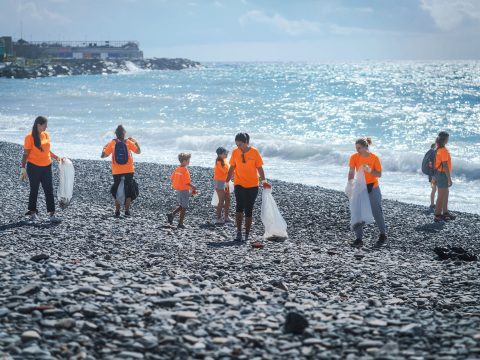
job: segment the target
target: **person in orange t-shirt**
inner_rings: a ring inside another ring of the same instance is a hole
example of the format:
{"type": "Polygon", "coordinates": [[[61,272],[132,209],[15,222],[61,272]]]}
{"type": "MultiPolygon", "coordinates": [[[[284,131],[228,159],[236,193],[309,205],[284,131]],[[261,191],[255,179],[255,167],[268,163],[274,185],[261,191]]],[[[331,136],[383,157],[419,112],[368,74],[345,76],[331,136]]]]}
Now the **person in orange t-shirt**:
{"type": "MultiPolygon", "coordinates": [[[[259,189],[259,175],[263,188],[271,188],[271,186],[265,179],[265,174],[263,168],[263,160],[259,152],[256,148],[249,145],[250,139],[248,133],[238,133],[235,138],[237,148],[233,150],[230,159],[230,166],[226,181],[227,187],[230,180],[234,177],[236,205],[236,224],[237,230],[236,241],[242,241],[242,228],[243,218],[245,215],[245,241],[248,241],[252,223],[253,210],[259,189]]],[[[262,245],[258,242],[254,242],[251,246],[258,247],[262,245]]]]}
{"type": "Polygon", "coordinates": [[[111,193],[115,201],[115,217],[119,217],[122,204],[116,199],[117,191],[123,176],[124,180],[125,201],[124,205],[125,209],[125,216],[131,216],[130,207],[134,193],[134,182],[133,178],[134,174],[134,165],[132,153],[140,154],[141,152],[139,144],[134,138],[130,137],[126,139],[126,131],[123,125],[118,125],[115,131],[116,138],[112,140],[106,145],[104,147],[100,158],[105,158],[112,155],[112,173],[114,182],[111,188],[111,193]]]}
{"type": "Polygon", "coordinates": [[[35,120],[31,132],[27,134],[24,140],[24,151],[21,163],[21,172],[20,179],[23,181],[29,180],[30,186],[29,202],[27,216],[30,216],[30,221],[35,221],[38,213],[37,206],[38,191],[41,184],[45,194],[47,211],[50,215],[50,222],[54,223],[58,223],[62,220],[55,216],[55,206],[53,190],[53,184],[51,164],[52,164],[52,158],[58,161],[63,161],[63,159],[54,154],[50,149],[50,139],[49,135],[46,131],[48,122],[47,118],[39,115],[35,120]]]}
{"type": "Polygon", "coordinates": [[[189,202],[190,196],[193,196],[197,194],[196,188],[191,182],[190,174],[187,166],[190,164],[191,154],[185,153],[179,153],[178,158],[180,165],[171,173],[171,181],[173,189],[175,190],[178,203],[178,207],[172,212],[167,214],[167,220],[170,225],[173,225],[174,216],[180,212],[179,221],[177,228],[181,229],[185,229],[184,221],[189,202]],[[190,189],[192,189],[192,193],[190,195],[190,189]]]}
{"type": "Polygon", "coordinates": [[[228,156],[228,152],[224,147],[219,147],[216,151],[217,157],[215,163],[213,181],[214,179],[214,188],[218,196],[219,202],[216,208],[216,224],[220,225],[226,223],[230,223],[233,221],[229,218],[230,198],[230,193],[228,184],[226,184],[226,180],[228,173],[230,165],[225,161],[228,156]],[[223,220],[222,217],[222,209],[224,213],[223,220]]]}
{"type": "MultiPolygon", "coordinates": [[[[355,143],[357,152],[350,157],[349,164],[349,169],[348,180],[353,181],[356,172],[363,168],[373,216],[380,231],[379,238],[375,245],[376,249],[385,244],[387,238],[386,233],[386,228],[382,206],[381,202],[382,198],[378,180],[382,174],[382,169],[379,157],[369,151],[369,146],[372,142],[370,138],[359,138],[355,143]]],[[[354,229],[356,236],[356,240],[352,244],[353,247],[359,247],[363,246],[363,224],[358,224],[354,229]]]]}
{"type": "Polygon", "coordinates": [[[434,168],[434,178],[438,189],[437,204],[436,202],[434,222],[446,220],[453,220],[457,217],[448,211],[449,189],[452,185],[451,170],[452,172],[452,162],[450,154],[446,146],[449,140],[449,134],[443,131],[438,134],[436,141],[437,147],[434,168]]]}

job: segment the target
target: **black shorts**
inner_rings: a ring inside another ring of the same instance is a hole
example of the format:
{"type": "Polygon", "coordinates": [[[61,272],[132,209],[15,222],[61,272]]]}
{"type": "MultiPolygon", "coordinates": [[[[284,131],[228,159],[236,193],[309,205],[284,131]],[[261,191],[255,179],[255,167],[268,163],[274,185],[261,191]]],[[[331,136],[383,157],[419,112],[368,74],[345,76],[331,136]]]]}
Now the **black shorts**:
{"type": "Polygon", "coordinates": [[[116,194],[118,189],[118,187],[121,181],[121,177],[124,176],[124,180],[125,198],[132,198],[132,194],[133,188],[132,189],[133,181],[133,177],[134,173],[126,173],[124,174],[119,174],[113,175],[114,183],[111,188],[111,193],[114,198],[116,198],[116,194]]]}
{"type": "Polygon", "coordinates": [[[236,213],[244,213],[246,217],[252,217],[253,213],[253,209],[255,201],[258,195],[259,187],[245,188],[241,186],[236,185],[234,190],[236,201],[236,213]]]}

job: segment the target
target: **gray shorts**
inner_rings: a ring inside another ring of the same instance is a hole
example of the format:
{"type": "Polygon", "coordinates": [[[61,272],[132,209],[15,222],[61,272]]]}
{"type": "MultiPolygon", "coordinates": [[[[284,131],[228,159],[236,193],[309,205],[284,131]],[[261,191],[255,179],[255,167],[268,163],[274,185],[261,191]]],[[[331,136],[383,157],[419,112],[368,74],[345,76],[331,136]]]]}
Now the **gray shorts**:
{"type": "Polygon", "coordinates": [[[446,172],[435,171],[434,178],[436,182],[436,184],[438,188],[448,188],[448,179],[446,174],[444,173],[446,172]]]}
{"type": "Polygon", "coordinates": [[[188,207],[190,196],[190,191],[188,190],[176,190],[176,194],[179,207],[180,206],[183,208],[187,209],[188,207]]]}
{"type": "Polygon", "coordinates": [[[217,189],[225,189],[225,181],[215,180],[214,181],[214,188],[217,189]]]}

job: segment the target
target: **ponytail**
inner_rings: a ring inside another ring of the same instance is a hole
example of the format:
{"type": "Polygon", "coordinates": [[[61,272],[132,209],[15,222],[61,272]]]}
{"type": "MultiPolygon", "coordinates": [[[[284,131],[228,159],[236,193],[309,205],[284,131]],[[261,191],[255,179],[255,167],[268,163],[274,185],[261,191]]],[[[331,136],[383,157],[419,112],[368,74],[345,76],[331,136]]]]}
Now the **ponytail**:
{"type": "Polygon", "coordinates": [[[216,162],[220,162],[219,161],[221,162],[221,166],[224,167],[225,167],[225,163],[224,159],[220,156],[218,156],[216,160],[216,162]]]}
{"type": "Polygon", "coordinates": [[[362,146],[368,149],[369,145],[372,145],[372,139],[369,137],[365,137],[367,138],[360,138],[356,140],[355,144],[357,145],[357,144],[362,146]]]}
{"type": "Polygon", "coordinates": [[[41,145],[40,133],[39,133],[37,124],[38,125],[43,125],[48,122],[47,118],[46,118],[42,116],[38,116],[35,120],[32,129],[32,135],[34,142],[35,147],[36,147],[41,151],[43,152],[41,145]]]}
{"type": "Polygon", "coordinates": [[[248,133],[237,133],[235,137],[235,141],[243,142],[244,143],[248,145],[249,145],[250,139],[250,137],[248,133]]]}

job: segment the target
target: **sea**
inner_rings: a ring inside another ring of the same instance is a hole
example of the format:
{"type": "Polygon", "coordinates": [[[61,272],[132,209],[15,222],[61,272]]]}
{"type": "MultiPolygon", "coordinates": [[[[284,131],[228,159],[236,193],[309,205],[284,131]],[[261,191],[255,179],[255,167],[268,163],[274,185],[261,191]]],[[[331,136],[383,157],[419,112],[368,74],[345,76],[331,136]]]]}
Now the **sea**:
{"type": "MultiPolygon", "coordinates": [[[[453,184],[450,197],[451,210],[480,213],[480,61],[418,62],[409,61],[381,62],[366,61],[361,62],[311,63],[206,63],[200,68],[177,71],[158,71],[140,70],[131,63],[130,70],[119,74],[54,77],[23,80],[0,79],[0,139],[21,144],[38,114],[49,118],[48,128],[52,141],[52,151],[69,158],[99,159],[102,147],[110,140],[117,125],[123,123],[129,136],[136,138],[143,150],[134,160],[176,165],[178,152],[192,152],[191,165],[213,167],[216,147],[222,146],[230,150],[235,147],[234,138],[237,132],[249,132],[252,145],[259,149],[264,158],[267,178],[318,186],[343,191],[347,181],[348,159],[355,151],[356,138],[370,136],[374,142],[370,150],[380,156],[383,168],[380,184],[384,198],[428,206],[430,190],[427,176],[421,173],[422,159],[440,130],[450,133],[449,149],[453,160],[453,184]]],[[[159,187],[161,174],[151,173],[151,177],[159,177],[159,187]]]]}

